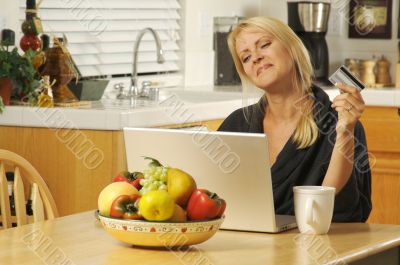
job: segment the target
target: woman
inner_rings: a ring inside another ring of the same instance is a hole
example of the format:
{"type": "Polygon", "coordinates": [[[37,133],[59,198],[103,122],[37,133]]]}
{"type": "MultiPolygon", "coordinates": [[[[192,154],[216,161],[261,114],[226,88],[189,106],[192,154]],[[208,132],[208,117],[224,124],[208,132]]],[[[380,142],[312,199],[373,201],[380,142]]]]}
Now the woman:
{"type": "Polygon", "coordinates": [[[268,145],[274,193],[276,214],[294,214],[292,187],[298,185],[320,185],[336,187],[336,194],[333,221],[337,222],[366,221],[371,210],[371,178],[364,130],[359,120],[365,106],[361,95],[356,88],[342,84],[335,84],[343,92],[331,102],[323,90],[312,84],[312,68],[308,53],[301,41],[288,26],[276,19],[264,17],[254,17],[240,23],[229,35],[228,44],[243,85],[244,90],[253,85],[264,91],[264,95],[258,103],[235,111],[222,124],[218,130],[223,131],[265,133],[268,137],[268,145]]]}

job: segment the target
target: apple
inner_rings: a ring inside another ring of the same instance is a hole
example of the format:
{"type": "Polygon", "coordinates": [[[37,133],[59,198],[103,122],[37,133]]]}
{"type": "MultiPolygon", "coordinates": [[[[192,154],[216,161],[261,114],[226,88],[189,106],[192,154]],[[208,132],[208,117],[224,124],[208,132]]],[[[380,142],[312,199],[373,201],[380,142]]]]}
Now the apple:
{"type": "Polygon", "coordinates": [[[187,204],[193,191],[197,188],[196,183],[192,176],[191,176],[182,170],[175,168],[169,168],[167,174],[167,191],[173,198],[177,204],[184,208],[187,204]]]}
{"type": "Polygon", "coordinates": [[[175,204],[174,214],[173,215],[168,221],[173,222],[186,222],[187,220],[187,218],[186,211],[181,207],[177,204],[175,204]]]}
{"type": "Polygon", "coordinates": [[[126,195],[139,194],[138,190],[133,186],[130,184],[126,182],[113,182],[105,187],[100,193],[99,197],[98,198],[98,205],[99,213],[103,216],[110,216],[111,205],[116,198],[121,195],[126,195]]]}
{"type": "Polygon", "coordinates": [[[167,191],[163,190],[154,190],[148,192],[141,197],[138,204],[140,213],[146,220],[151,221],[164,221],[169,219],[173,216],[175,207],[175,203],[171,195],[169,195],[167,191]]]}

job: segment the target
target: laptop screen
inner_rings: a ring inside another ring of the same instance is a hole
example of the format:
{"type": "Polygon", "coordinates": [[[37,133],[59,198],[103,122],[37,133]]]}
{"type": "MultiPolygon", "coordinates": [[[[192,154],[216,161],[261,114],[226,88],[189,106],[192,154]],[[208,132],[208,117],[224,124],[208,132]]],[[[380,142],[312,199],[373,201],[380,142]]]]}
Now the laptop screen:
{"type": "Polygon", "coordinates": [[[270,170],[268,155],[267,139],[265,134],[218,132],[212,132],[201,130],[184,130],[137,128],[124,128],[125,146],[129,171],[141,171],[146,168],[149,162],[142,157],[146,156],[157,159],[165,166],[178,168],[185,171],[195,179],[198,188],[204,188],[216,193],[226,201],[225,220],[221,228],[237,230],[274,232],[276,226],[270,170]]]}

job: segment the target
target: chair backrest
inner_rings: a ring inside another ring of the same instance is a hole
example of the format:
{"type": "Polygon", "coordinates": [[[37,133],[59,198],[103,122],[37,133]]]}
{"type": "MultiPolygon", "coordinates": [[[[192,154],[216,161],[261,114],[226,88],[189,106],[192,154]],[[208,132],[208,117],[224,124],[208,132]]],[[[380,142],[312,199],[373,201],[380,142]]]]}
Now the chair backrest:
{"type": "Polygon", "coordinates": [[[53,219],[59,216],[55,202],[45,182],[38,172],[27,160],[15,153],[4,149],[0,149],[0,190],[1,228],[11,228],[13,223],[18,226],[38,221],[49,219],[53,219]],[[15,209],[15,216],[11,214],[10,206],[10,202],[6,172],[11,170],[14,174],[13,193],[15,209]],[[30,187],[30,197],[32,200],[32,216],[27,215],[26,208],[26,204],[25,188],[26,187],[30,187]],[[23,179],[26,183],[24,187],[23,179]]]}

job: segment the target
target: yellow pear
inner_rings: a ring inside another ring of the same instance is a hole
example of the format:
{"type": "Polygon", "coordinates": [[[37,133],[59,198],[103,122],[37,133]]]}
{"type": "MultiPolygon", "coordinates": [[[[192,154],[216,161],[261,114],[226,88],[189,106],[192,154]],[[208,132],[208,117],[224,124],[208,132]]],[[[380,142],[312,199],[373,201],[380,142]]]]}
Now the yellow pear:
{"type": "Polygon", "coordinates": [[[186,222],[187,220],[187,218],[186,211],[181,207],[177,204],[175,204],[174,214],[173,215],[168,221],[173,222],[186,222]]]}
{"type": "Polygon", "coordinates": [[[196,183],[192,176],[181,170],[176,168],[169,168],[167,174],[167,190],[169,194],[173,197],[176,203],[184,208],[188,202],[189,199],[192,193],[196,188],[196,183]]]}

